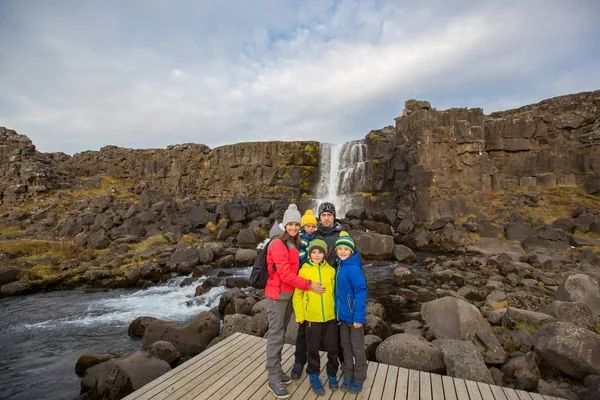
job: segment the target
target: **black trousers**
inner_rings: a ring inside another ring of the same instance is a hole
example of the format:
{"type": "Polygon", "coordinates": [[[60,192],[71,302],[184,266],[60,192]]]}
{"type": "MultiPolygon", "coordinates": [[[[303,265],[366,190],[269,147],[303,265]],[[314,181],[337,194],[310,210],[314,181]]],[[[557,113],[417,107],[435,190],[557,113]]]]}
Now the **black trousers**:
{"type": "Polygon", "coordinates": [[[320,359],[319,350],[322,343],[325,353],[326,351],[328,360],[326,368],[328,376],[336,376],[339,368],[338,356],[339,346],[339,337],[337,321],[332,320],[325,322],[306,322],[306,339],[308,359],[308,365],[306,371],[309,374],[315,373],[319,375],[320,369],[320,359]]]}
{"type": "MultiPolygon", "coordinates": [[[[305,321],[298,326],[295,348],[295,363],[299,364],[303,366],[307,363],[307,351],[306,330],[307,322],[305,321]]],[[[341,342],[338,336],[338,341],[339,345],[338,350],[338,355],[339,363],[342,364],[344,360],[343,357],[343,353],[341,347],[341,342]]],[[[321,350],[325,349],[322,346],[320,349],[321,350]]]]}

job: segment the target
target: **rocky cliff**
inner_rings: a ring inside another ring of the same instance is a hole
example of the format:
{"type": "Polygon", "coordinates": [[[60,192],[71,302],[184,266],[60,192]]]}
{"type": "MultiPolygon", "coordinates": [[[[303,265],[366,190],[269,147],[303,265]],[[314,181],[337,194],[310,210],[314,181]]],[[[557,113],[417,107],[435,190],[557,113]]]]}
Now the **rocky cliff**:
{"type": "MultiPolygon", "coordinates": [[[[366,137],[371,159],[370,169],[372,178],[369,191],[374,199],[385,198],[384,203],[394,202],[397,208],[410,208],[416,221],[466,214],[471,194],[519,188],[550,188],[560,186],[585,186],[590,193],[597,192],[600,169],[600,90],[552,98],[536,104],[485,116],[480,108],[469,109],[461,108],[438,111],[426,101],[408,100],[403,115],[397,118],[395,126],[372,132],[366,137]]],[[[382,206],[376,200],[374,206],[382,206]]]]}
{"type": "Polygon", "coordinates": [[[61,170],[51,155],[38,152],[30,139],[23,135],[19,135],[15,131],[0,127],[0,205],[13,205],[21,203],[40,194],[57,189],[70,187],[74,181],[72,177],[61,170]]]}

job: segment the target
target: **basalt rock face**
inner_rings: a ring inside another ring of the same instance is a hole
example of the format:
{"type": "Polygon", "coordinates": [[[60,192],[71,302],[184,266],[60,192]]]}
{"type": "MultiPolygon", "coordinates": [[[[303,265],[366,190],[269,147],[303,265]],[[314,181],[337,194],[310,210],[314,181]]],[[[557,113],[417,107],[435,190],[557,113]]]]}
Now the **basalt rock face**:
{"type": "Polygon", "coordinates": [[[370,132],[366,137],[369,159],[367,168],[372,177],[369,188],[365,189],[374,200],[370,208],[381,208],[393,201],[398,209],[412,210],[412,220],[421,221],[461,215],[467,212],[470,195],[474,192],[487,192],[521,187],[540,188],[551,188],[559,186],[584,186],[589,194],[600,193],[600,90],[552,98],[535,104],[486,116],[481,108],[437,110],[426,101],[408,100],[402,115],[396,119],[396,126],[370,132]]]}
{"type": "Polygon", "coordinates": [[[303,193],[310,195],[318,175],[319,145],[315,142],[255,142],[253,143],[240,143],[211,149],[206,146],[198,144],[186,144],[170,146],[165,149],[136,150],[107,146],[98,151],[89,151],[78,154],[62,162],[63,167],[74,175],[83,177],[104,174],[116,178],[144,182],[145,186],[157,192],[182,197],[191,196],[204,201],[220,201],[239,196],[262,197],[291,200],[299,199],[303,193]]]}
{"type": "Polygon", "coordinates": [[[56,189],[70,187],[74,179],[58,168],[58,164],[51,155],[39,153],[29,138],[23,135],[18,134],[14,131],[0,126],[0,205],[9,206],[15,205],[42,193],[56,189]]]}

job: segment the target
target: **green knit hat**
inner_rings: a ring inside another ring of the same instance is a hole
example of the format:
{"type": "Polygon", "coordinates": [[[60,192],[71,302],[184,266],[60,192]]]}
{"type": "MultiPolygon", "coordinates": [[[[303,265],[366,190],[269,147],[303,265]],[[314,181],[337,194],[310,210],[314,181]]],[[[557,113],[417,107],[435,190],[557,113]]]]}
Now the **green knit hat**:
{"type": "Polygon", "coordinates": [[[350,237],[348,233],[344,231],[341,231],[339,237],[335,243],[335,249],[337,250],[338,247],[343,246],[348,247],[353,255],[356,251],[355,247],[354,240],[350,237]]]}
{"type": "Polygon", "coordinates": [[[310,254],[313,249],[318,249],[322,251],[324,255],[328,255],[327,254],[328,247],[327,244],[324,240],[320,239],[315,239],[308,243],[307,252],[310,258],[310,254]]]}

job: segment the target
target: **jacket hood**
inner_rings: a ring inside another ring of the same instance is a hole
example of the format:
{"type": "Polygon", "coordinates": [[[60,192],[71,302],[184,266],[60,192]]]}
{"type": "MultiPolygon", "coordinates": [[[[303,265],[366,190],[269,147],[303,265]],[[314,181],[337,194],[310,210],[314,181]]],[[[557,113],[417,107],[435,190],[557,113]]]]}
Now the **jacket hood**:
{"type": "Polygon", "coordinates": [[[276,220],[270,230],[269,234],[269,238],[271,238],[271,239],[283,233],[284,231],[284,229],[282,225],[279,221],[276,220]]]}

